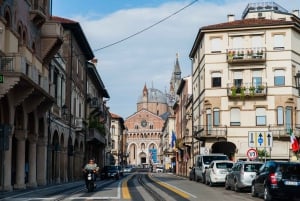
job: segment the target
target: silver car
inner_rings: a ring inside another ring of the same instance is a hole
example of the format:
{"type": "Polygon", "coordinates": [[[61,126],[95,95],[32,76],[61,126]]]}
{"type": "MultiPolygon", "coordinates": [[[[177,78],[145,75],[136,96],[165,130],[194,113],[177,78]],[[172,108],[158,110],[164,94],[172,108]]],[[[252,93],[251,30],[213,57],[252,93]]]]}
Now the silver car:
{"type": "Polygon", "coordinates": [[[262,162],[254,161],[238,161],[232,168],[226,176],[225,181],[225,189],[229,190],[230,189],[231,189],[237,192],[241,190],[242,189],[250,189],[252,182],[256,175],[256,173],[263,164],[262,162]]]}

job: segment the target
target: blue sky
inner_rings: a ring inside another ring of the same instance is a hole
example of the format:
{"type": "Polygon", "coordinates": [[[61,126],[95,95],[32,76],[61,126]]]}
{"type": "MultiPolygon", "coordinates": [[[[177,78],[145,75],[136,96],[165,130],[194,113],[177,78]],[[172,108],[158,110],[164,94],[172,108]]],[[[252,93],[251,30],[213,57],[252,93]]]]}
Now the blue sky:
{"type": "MultiPolygon", "coordinates": [[[[108,103],[111,112],[119,115],[125,119],[136,112],[136,104],[139,97],[145,84],[149,87],[153,87],[162,91],[169,90],[169,83],[174,66],[177,52],[179,55],[179,61],[183,78],[191,74],[191,63],[188,56],[198,31],[203,26],[219,23],[226,22],[228,14],[234,14],[236,19],[240,19],[243,11],[248,3],[259,2],[263,1],[227,0],[199,0],[194,4],[148,30],[115,45],[105,48],[104,47],[121,40],[146,28],[158,22],[193,2],[195,0],[77,0],[53,0],[52,5],[52,15],[59,16],[74,20],[79,22],[94,52],[95,56],[98,60],[97,69],[111,98],[108,103]]],[[[300,9],[300,0],[275,0],[275,2],[290,11],[296,9],[300,9]]]]}

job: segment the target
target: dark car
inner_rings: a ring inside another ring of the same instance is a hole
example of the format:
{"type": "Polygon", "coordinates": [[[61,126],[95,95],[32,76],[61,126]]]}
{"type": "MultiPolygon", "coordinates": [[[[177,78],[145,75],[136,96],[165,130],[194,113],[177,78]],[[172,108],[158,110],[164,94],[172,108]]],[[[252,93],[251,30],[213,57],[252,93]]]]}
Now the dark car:
{"type": "Polygon", "coordinates": [[[118,167],[119,166],[115,166],[111,165],[112,166],[104,166],[102,170],[100,172],[100,177],[101,179],[105,179],[112,178],[119,179],[121,175],[120,176],[120,171],[118,167]]]}
{"type": "Polygon", "coordinates": [[[280,161],[267,161],[259,170],[255,178],[252,183],[251,190],[251,194],[253,197],[258,196],[262,196],[265,201],[270,201],[276,198],[282,198],[286,199],[290,201],[294,198],[300,198],[300,163],[296,162],[280,161]]]}

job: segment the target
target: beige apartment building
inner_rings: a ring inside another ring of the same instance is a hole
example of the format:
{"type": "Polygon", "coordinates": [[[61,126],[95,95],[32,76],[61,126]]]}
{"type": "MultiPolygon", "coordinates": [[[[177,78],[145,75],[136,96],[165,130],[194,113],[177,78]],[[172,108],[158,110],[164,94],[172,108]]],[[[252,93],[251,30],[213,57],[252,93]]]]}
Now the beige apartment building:
{"type": "MultiPolygon", "coordinates": [[[[249,3],[242,13],[242,19],[235,19],[235,15],[228,15],[228,21],[223,23],[205,26],[199,30],[189,56],[192,60],[193,104],[193,133],[201,148],[205,148],[211,152],[224,152],[234,160],[240,159],[247,160],[247,150],[252,147],[266,151],[269,158],[289,160],[294,154],[290,148],[290,130],[298,137],[300,133],[299,90],[295,78],[299,79],[300,63],[300,41],[299,10],[290,12],[274,2],[249,3]]],[[[195,154],[200,154],[200,149],[195,154]]]]}

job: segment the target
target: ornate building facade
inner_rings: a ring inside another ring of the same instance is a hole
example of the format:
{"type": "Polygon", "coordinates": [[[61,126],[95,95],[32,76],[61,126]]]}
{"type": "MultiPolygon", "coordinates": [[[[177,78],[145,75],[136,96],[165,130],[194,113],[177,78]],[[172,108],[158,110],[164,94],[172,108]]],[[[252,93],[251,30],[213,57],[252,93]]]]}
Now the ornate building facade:
{"type": "Polygon", "coordinates": [[[164,125],[166,121],[172,114],[172,106],[175,101],[176,89],[181,81],[181,72],[177,56],[176,60],[171,78],[169,92],[164,93],[157,89],[153,88],[147,88],[146,84],[145,84],[137,103],[137,112],[130,116],[125,121],[125,152],[127,164],[136,165],[149,165],[158,163],[162,164],[164,163],[163,152],[163,145],[162,141],[164,138],[165,133],[163,131],[164,125]]]}

